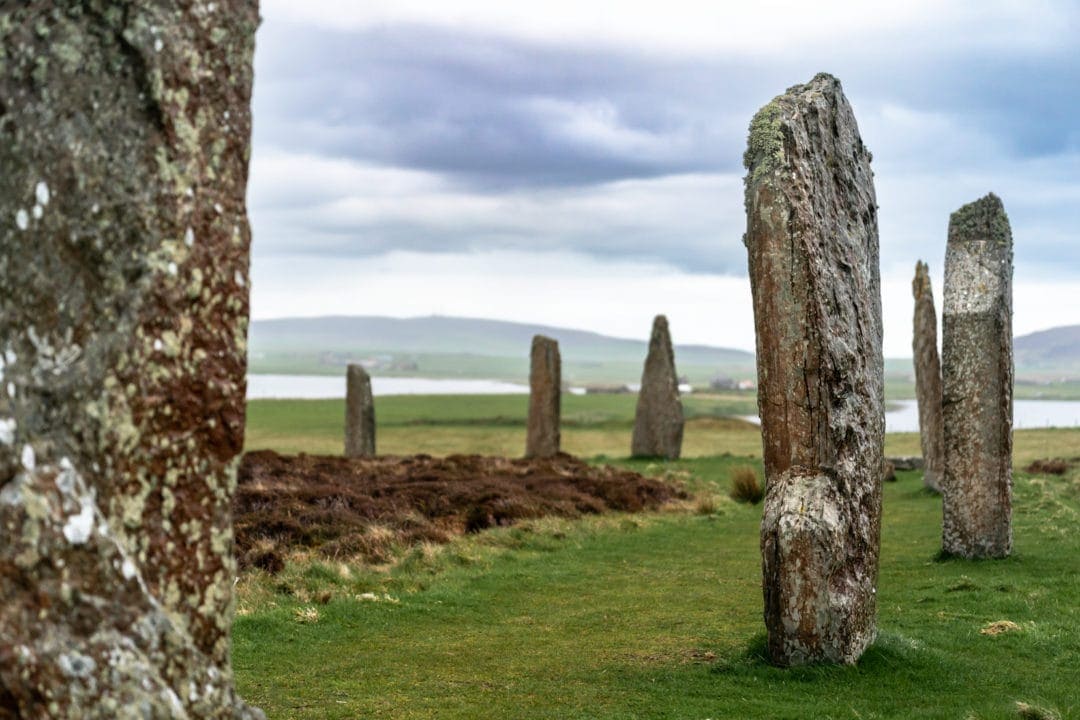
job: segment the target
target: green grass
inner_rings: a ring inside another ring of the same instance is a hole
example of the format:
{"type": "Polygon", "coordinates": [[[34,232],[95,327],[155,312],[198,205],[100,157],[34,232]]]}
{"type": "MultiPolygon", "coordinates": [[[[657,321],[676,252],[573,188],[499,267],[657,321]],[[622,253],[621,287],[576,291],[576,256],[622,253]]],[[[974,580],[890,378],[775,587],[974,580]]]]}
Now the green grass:
{"type": "MultiPolygon", "coordinates": [[[[386,396],[376,400],[377,448],[382,454],[429,454],[474,453],[517,456],[524,452],[527,395],[479,395],[475,396],[386,396]]],[[[248,427],[245,449],[273,448],[282,452],[336,454],[343,452],[344,400],[258,400],[248,403],[248,427]]],[[[563,446],[570,453],[585,456],[601,454],[620,457],[628,453],[636,400],[635,395],[599,395],[579,396],[566,394],[562,398],[563,446]]],[[[760,440],[754,427],[744,424],[743,432],[731,436],[732,444],[723,443],[721,436],[738,423],[723,419],[730,415],[756,414],[756,400],[752,394],[734,392],[720,395],[698,395],[683,399],[687,417],[700,419],[689,424],[683,449],[686,455],[710,455],[729,452],[741,454],[760,452],[760,440]]]]}
{"type": "MultiPolygon", "coordinates": [[[[715,453],[675,462],[616,461],[642,471],[671,474],[708,502],[648,515],[595,517],[579,521],[544,519],[469,536],[449,545],[412,548],[389,567],[342,566],[300,559],[275,578],[255,571],[241,578],[233,657],[241,694],[276,718],[981,718],[1017,718],[1017,700],[1054,711],[1061,717],[1080,715],[1080,633],[1080,577],[1075,568],[1080,546],[1080,478],[1040,478],[1017,473],[1015,494],[1015,556],[1003,561],[936,561],[940,540],[940,499],[923,491],[918,473],[900,472],[898,482],[885,485],[879,600],[879,639],[855,667],[773,668],[764,662],[758,541],[760,506],[737,505],[726,497],[732,467],[761,464],[751,443],[757,432],[716,420],[703,420],[715,453]],[[987,623],[1012,620],[1020,630],[996,636],[979,634],[987,623]],[[724,449],[741,446],[748,451],[723,455],[724,449]]],[[[250,417],[253,434],[305,421],[329,435],[341,432],[336,410],[306,405],[252,405],[250,417]]],[[[1080,431],[1018,431],[1017,458],[1080,455],[1080,431]]],[[[431,418],[485,420],[506,400],[448,400],[409,400],[431,418]]],[[[571,412],[595,413],[602,423],[626,423],[626,410],[616,398],[584,398],[571,412]]],[[[385,420],[415,436],[457,432],[474,426],[412,425],[407,407],[385,408],[385,420]]],[[[615,426],[583,429],[603,439],[628,430],[615,426]]],[[[911,436],[889,436],[889,452],[910,447],[911,436]]],[[[492,426],[493,436],[517,433],[517,426],[492,426]]]]}

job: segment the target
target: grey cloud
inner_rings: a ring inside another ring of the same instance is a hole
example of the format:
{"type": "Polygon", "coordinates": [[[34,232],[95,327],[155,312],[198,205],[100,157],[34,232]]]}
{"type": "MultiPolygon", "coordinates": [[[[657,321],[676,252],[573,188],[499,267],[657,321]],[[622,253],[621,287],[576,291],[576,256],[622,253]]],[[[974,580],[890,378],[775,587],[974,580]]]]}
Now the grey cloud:
{"type": "Polygon", "coordinates": [[[598,256],[658,260],[692,271],[744,273],[740,189],[729,184],[711,205],[701,199],[659,219],[621,203],[609,212],[565,206],[564,198],[625,181],[656,180],[685,173],[740,174],[746,127],[754,111],[787,86],[827,69],[842,78],[876,159],[882,222],[882,260],[899,266],[940,252],[948,211],[992,189],[1003,195],[1017,235],[1017,266],[1055,261],[1062,274],[1080,268],[1080,206],[1074,194],[1080,186],[1080,128],[1074,120],[1080,103],[1080,53],[1071,47],[1028,56],[972,53],[945,43],[910,43],[911,38],[864,39],[801,56],[669,58],[618,50],[518,41],[428,27],[396,26],[357,32],[328,32],[305,27],[276,27],[271,19],[260,32],[257,59],[253,209],[260,253],[285,248],[327,255],[372,255],[399,249],[449,253],[498,248],[581,251],[598,256]],[[443,191],[487,201],[531,193],[533,225],[519,221],[512,202],[500,203],[486,216],[432,222],[419,200],[413,218],[399,208],[350,214],[330,211],[329,204],[364,190],[341,183],[279,178],[271,188],[257,176],[260,154],[276,151],[349,160],[361,165],[422,172],[445,182],[443,191]],[[885,115],[889,106],[927,115],[941,124],[906,126],[885,115]],[[1047,182],[1059,189],[1057,200],[1043,200],[1038,191],[1047,182]]]}

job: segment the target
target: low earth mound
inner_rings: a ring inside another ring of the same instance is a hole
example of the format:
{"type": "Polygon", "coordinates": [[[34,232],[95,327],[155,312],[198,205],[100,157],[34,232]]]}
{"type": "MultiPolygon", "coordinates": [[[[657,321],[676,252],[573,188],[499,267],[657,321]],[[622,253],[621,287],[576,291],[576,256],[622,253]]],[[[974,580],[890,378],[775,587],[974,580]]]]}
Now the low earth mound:
{"type": "Polygon", "coordinates": [[[435,458],[426,455],[350,459],[328,456],[286,456],[269,450],[246,453],[241,463],[233,506],[237,554],[241,567],[260,567],[273,573],[283,568],[283,555],[295,549],[313,549],[330,558],[360,558],[377,563],[389,561],[395,547],[426,542],[445,542],[457,535],[547,515],[570,517],[613,511],[635,512],[657,508],[670,500],[687,498],[687,493],[665,482],[613,467],[594,467],[567,455],[530,460],[464,455],[435,458]]]}

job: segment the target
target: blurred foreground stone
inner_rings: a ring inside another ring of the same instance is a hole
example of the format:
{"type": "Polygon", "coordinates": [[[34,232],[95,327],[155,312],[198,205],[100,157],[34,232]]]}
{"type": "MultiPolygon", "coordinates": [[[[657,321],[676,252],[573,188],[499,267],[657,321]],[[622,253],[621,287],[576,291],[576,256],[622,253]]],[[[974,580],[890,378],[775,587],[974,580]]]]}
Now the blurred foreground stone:
{"type": "Polygon", "coordinates": [[[229,508],[244,426],[249,237],[245,203],[249,148],[253,42],[258,19],[256,0],[220,0],[216,3],[178,2],[4,3],[0,8],[0,352],[0,691],[0,716],[32,718],[262,718],[235,694],[229,659],[235,561],[229,508]]]}

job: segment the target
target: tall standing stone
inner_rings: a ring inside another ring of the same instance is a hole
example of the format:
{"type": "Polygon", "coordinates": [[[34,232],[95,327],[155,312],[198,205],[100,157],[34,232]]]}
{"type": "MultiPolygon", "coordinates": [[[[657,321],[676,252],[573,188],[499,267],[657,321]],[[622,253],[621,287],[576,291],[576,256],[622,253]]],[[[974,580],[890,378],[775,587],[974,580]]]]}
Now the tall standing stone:
{"type": "Polygon", "coordinates": [[[345,439],[345,457],[362,457],[375,455],[375,415],[370,376],[361,365],[348,364],[347,372],[345,439]]]}
{"type": "Polygon", "coordinates": [[[663,315],[657,315],[654,320],[648,351],[643,372],[636,410],[635,423],[632,438],[632,455],[636,457],[661,457],[675,460],[680,456],[684,425],[683,409],[679,397],[677,373],[675,369],[673,348],[669,332],[667,318],[663,315]]]}
{"type": "Polygon", "coordinates": [[[549,457],[560,453],[561,364],[558,344],[555,340],[537,334],[532,341],[530,360],[530,393],[525,458],[549,457]]]}
{"type": "Polygon", "coordinates": [[[760,110],[751,123],[746,161],[747,247],[757,335],[758,393],[767,487],[761,536],[765,617],[771,661],[781,666],[820,661],[854,663],[875,637],[875,590],[878,564],[884,429],[882,332],[876,206],[869,152],[861,141],[854,116],[837,78],[821,73],[808,84],[793,87],[760,110]]]}
{"type": "Polygon", "coordinates": [[[967,558],[1005,557],[1011,553],[1012,429],[1013,358],[1012,343],[1012,234],[1002,201],[991,194],[958,210],[950,217],[945,268],[942,359],[944,440],[943,522],[943,552],[967,558]]]}
{"type": "Polygon", "coordinates": [[[244,433],[249,233],[245,202],[249,150],[253,44],[258,15],[256,0],[125,2],[104,0],[90,3],[2,3],[0,9],[0,388],[0,709],[21,718],[225,718],[262,717],[236,696],[229,656],[235,564],[229,504],[244,433]]]}
{"type": "Polygon", "coordinates": [[[937,322],[931,283],[926,263],[918,261],[912,286],[915,303],[913,325],[913,354],[923,467],[924,485],[935,492],[941,492],[941,478],[944,471],[944,444],[942,414],[942,389],[941,368],[937,345],[937,322]]]}

